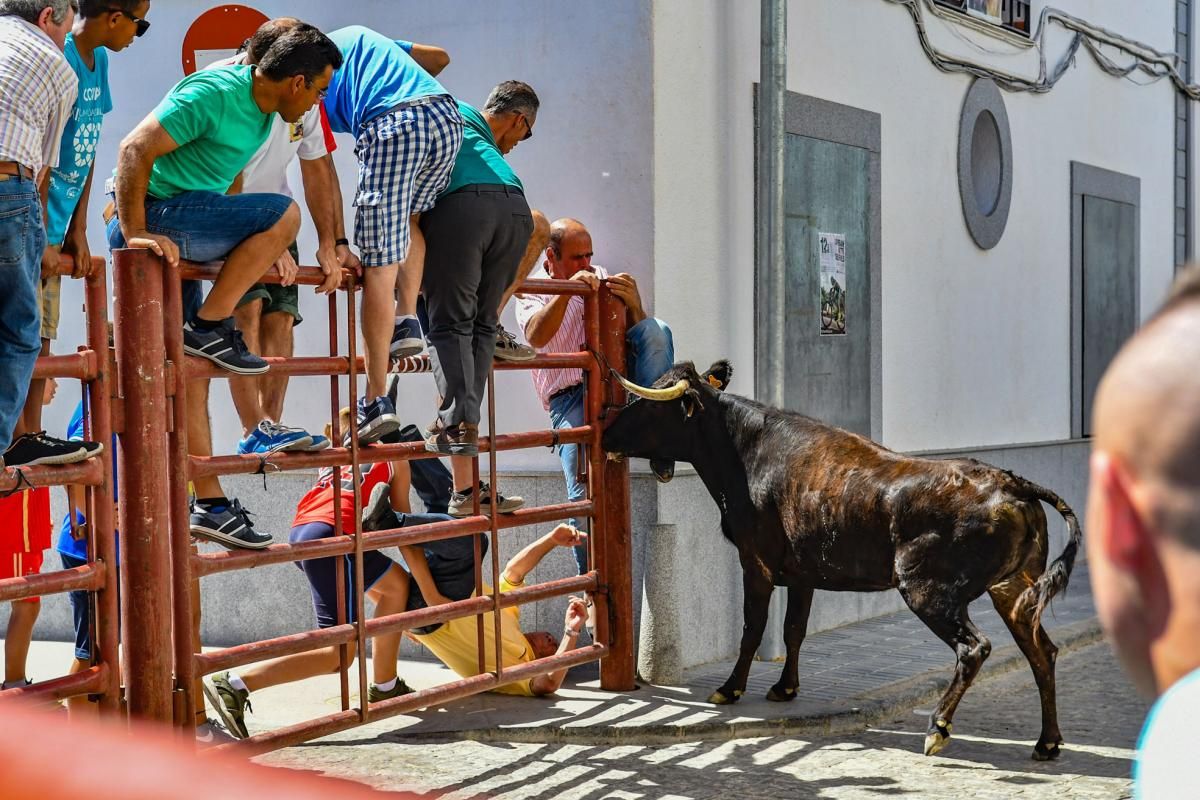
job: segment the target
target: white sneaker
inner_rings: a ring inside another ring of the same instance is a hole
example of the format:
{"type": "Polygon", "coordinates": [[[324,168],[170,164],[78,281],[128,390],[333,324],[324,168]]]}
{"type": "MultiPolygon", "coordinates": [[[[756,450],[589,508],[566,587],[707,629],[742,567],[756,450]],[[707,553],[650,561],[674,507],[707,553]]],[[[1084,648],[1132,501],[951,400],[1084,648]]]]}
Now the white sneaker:
{"type": "Polygon", "coordinates": [[[239,741],[225,727],[220,721],[210,718],[206,722],[196,727],[195,738],[198,745],[205,746],[210,746],[239,741]]]}

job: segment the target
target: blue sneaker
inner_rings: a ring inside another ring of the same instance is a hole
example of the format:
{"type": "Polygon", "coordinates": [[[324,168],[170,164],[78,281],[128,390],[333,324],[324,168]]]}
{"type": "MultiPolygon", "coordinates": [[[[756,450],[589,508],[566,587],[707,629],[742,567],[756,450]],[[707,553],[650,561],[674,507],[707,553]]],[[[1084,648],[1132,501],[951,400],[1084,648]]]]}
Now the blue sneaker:
{"type": "Polygon", "coordinates": [[[390,345],[390,354],[392,359],[400,359],[418,355],[425,350],[425,341],[419,322],[415,317],[409,316],[402,319],[396,323],[390,345]]]}
{"type": "Polygon", "coordinates": [[[311,448],[315,438],[302,429],[285,426],[269,420],[263,420],[246,438],[239,441],[237,451],[238,455],[264,455],[284,451],[305,450],[311,448]]]}
{"type": "Polygon", "coordinates": [[[305,452],[317,452],[328,448],[332,445],[330,439],[321,434],[312,433],[311,436],[312,440],[311,444],[304,449],[305,452]]]}
{"type": "MultiPolygon", "coordinates": [[[[368,403],[364,397],[359,400],[357,410],[357,433],[360,446],[372,444],[388,434],[398,431],[401,426],[400,420],[390,399],[384,395],[368,403]]],[[[347,432],[344,442],[348,447],[351,433],[347,432]]]]}

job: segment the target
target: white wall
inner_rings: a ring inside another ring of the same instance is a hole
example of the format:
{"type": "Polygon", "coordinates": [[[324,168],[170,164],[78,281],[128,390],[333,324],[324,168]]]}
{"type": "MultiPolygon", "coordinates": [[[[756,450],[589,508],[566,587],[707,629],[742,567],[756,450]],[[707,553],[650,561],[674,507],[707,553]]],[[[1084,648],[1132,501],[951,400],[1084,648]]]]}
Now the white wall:
{"type": "MultiPolygon", "coordinates": [[[[510,159],[524,182],[530,204],[553,218],[573,215],[592,227],[598,263],[632,272],[651,289],[651,205],[649,157],[651,139],[649,10],[640,0],[612,0],[601,5],[583,0],[507,0],[503,4],[458,0],[345,0],[336,4],[316,0],[258,0],[246,3],[269,16],[294,15],[328,30],[350,24],[364,24],[393,36],[444,46],[453,60],[441,79],[450,93],[481,106],[492,86],[504,79],[519,78],[532,84],[543,100],[534,138],[516,148],[510,159]]],[[[119,142],[182,76],[181,47],[185,31],[201,12],[221,4],[194,0],[158,0],[151,9],[152,32],[110,62],[115,111],[106,118],[97,160],[97,178],[112,174],[119,142]]],[[[499,430],[531,430],[549,426],[525,373],[500,374],[499,430]]],[[[317,429],[328,419],[327,384],[322,378],[292,380],[284,421],[317,429]]],[[[325,304],[307,288],[301,288],[301,311],[308,321],[297,329],[298,354],[328,354],[325,304]]],[[[424,426],[434,417],[434,390],[431,376],[406,377],[400,410],[405,419],[424,426]]],[[[54,352],[71,352],[82,340],[82,289],[76,282],[65,281],[63,326],[54,352]]],[[[231,453],[241,433],[227,392],[214,390],[212,406],[216,450],[231,453]]],[[[352,198],[356,171],[351,137],[339,136],[336,160],[347,205],[352,198]]],[[[506,467],[557,469],[557,459],[544,450],[504,454],[502,462],[506,467]]],[[[48,430],[62,430],[78,397],[76,389],[65,386],[46,419],[48,430]]],[[[108,252],[98,212],[105,202],[99,178],[92,202],[90,241],[96,255],[108,252]]],[[[306,215],[300,243],[303,264],[314,264],[315,236],[306,215]]],[[[512,331],[517,329],[510,309],[503,320],[512,331]]],[[[300,196],[301,186],[296,169],[292,189],[300,196]]],[[[354,210],[346,208],[348,225],[354,210]]]]}
{"type": "MultiPolygon", "coordinates": [[[[1167,81],[1144,87],[1100,73],[1085,53],[1051,93],[1039,96],[1005,93],[1015,152],[1013,203],[1006,235],[995,249],[983,253],[972,243],[963,221],[957,185],[957,137],[960,108],[971,79],[938,72],[924,56],[906,10],[879,0],[793,0],[789,7],[788,89],[879,113],[882,120],[883,439],[897,449],[936,449],[1067,439],[1070,431],[1069,271],[1070,267],[1070,161],[1076,160],[1141,178],[1141,301],[1144,315],[1159,301],[1173,273],[1173,90],[1167,81]]],[[[759,4],[696,0],[654,0],[655,282],[659,315],[672,322],[680,357],[703,362],[730,356],[738,369],[733,391],[753,394],[754,215],[753,84],[758,80],[759,4]]],[[[1136,14],[1121,0],[1059,0],[1056,7],[1163,50],[1173,47],[1174,3],[1168,0],[1140,3],[1136,14]]],[[[1037,74],[1036,54],[990,55],[979,51],[1012,52],[1003,42],[928,18],[934,45],[1031,77],[1037,74]]],[[[1052,63],[1061,55],[1066,39],[1050,35],[1047,49],[1052,63]]]]}

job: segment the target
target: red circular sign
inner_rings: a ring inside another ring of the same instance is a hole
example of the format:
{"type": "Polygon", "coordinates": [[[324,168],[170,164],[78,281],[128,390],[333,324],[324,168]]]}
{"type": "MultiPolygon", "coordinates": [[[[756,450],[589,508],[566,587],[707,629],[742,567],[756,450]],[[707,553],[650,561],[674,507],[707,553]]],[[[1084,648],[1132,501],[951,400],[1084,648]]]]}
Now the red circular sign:
{"type": "Polygon", "coordinates": [[[182,53],[183,72],[187,75],[225,55],[231,55],[269,18],[255,9],[235,4],[217,6],[203,13],[193,22],[184,38],[182,53]],[[201,63],[197,64],[199,52],[201,63]]]}

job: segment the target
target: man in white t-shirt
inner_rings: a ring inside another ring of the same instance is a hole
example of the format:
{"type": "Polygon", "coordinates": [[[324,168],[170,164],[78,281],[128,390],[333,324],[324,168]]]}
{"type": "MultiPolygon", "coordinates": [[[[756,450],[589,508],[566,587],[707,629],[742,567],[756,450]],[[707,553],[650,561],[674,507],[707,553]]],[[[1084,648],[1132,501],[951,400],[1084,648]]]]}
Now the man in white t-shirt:
{"type": "Polygon", "coordinates": [[[1136,797],[1157,800],[1197,797],[1194,759],[1200,752],[1200,580],[1200,370],[1200,267],[1184,272],[1164,307],[1124,346],[1109,367],[1096,393],[1087,534],[1092,585],[1100,620],[1138,689],[1158,698],[1143,727],[1134,774],[1136,797]]]}
{"type": "MultiPolygon", "coordinates": [[[[298,156],[306,201],[318,235],[317,260],[328,280],[316,290],[325,294],[336,289],[343,267],[357,270],[360,265],[345,236],[340,188],[331,153],[337,148],[325,117],[323,103],[319,103],[298,122],[289,124],[277,115],[268,139],[243,170],[240,192],[292,195],[286,171],[298,156]]],[[[232,377],[229,385],[244,432],[238,446],[238,454],[263,454],[280,451],[319,450],[331,445],[325,436],[280,424],[289,377],[269,372],[260,376],[232,377]]],[[[286,280],[279,284],[256,283],[241,300],[235,312],[235,321],[250,351],[265,357],[292,357],[294,350],[293,327],[302,321],[298,306],[298,287],[289,281],[297,272],[298,251],[294,242],[275,265],[286,280]]],[[[276,18],[263,24],[237,55],[208,65],[206,69],[256,63],[276,39],[301,22],[294,18],[276,18]]]]}

